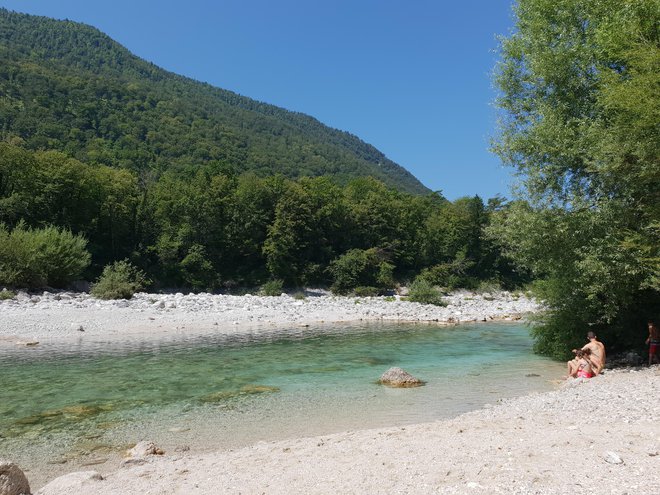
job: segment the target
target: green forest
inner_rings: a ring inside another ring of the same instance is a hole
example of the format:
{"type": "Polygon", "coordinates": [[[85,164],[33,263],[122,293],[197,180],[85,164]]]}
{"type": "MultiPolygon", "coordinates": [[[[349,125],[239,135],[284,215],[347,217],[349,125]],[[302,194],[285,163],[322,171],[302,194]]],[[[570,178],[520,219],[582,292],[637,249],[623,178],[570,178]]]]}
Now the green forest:
{"type": "MultiPolygon", "coordinates": [[[[333,285],[342,293],[358,287],[371,287],[377,293],[394,287],[396,280],[410,280],[421,273],[437,284],[450,287],[475,287],[485,279],[513,287],[525,279],[501,255],[495,244],[482,237],[493,213],[503,207],[502,200],[494,199],[485,204],[479,197],[463,198],[450,203],[439,194],[420,196],[397,191],[372,178],[357,178],[342,186],[327,177],[288,179],[279,174],[262,178],[252,173],[230,174],[210,165],[166,172],[147,184],[132,170],[85,164],[58,151],[34,152],[6,143],[0,143],[0,236],[54,226],[85,239],[91,262],[84,273],[91,280],[110,262],[126,259],[145,270],[156,287],[188,287],[199,291],[258,285],[272,279],[281,280],[286,286],[333,285]]],[[[7,269],[12,252],[3,253],[0,247],[0,284],[32,286],[57,285],[62,279],[53,280],[47,273],[20,275],[7,269]]]]}
{"type": "Polygon", "coordinates": [[[466,197],[452,202],[426,189],[411,174],[353,135],[324,126],[316,120],[172,74],[136,57],[96,29],[76,23],[0,11],[0,285],[19,287],[65,286],[79,276],[93,281],[107,266],[126,259],[150,281],[152,289],[184,287],[196,290],[229,290],[275,283],[276,287],[328,286],[338,293],[383,294],[400,283],[418,282],[446,288],[531,287],[550,309],[535,318],[536,351],[562,359],[592,329],[615,349],[636,348],[646,320],[660,314],[660,101],[660,8],[656,0],[520,0],[515,7],[516,30],[500,40],[499,61],[495,71],[500,118],[491,149],[519,174],[519,193],[515,199],[466,197]]]}
{"type": "Polygon", "coordinates": [[[405,169],[388,159],[379,151],[349,133],[330,128],[311,117],[263,103],[168,72],[135,56],[95,28],[78,23],[16,13],[0,8],[0,139],[34,150],[59,150],[83,162],[127,169],[136,172],[144,180],[163,171],[205,165],[211,165],[238,172],[252,171],[262,178],[277,173],[289,178],[327,175],[342,183],[357,177],[371,176],[398,190],[421,194],[431,192],[405,169]]]}

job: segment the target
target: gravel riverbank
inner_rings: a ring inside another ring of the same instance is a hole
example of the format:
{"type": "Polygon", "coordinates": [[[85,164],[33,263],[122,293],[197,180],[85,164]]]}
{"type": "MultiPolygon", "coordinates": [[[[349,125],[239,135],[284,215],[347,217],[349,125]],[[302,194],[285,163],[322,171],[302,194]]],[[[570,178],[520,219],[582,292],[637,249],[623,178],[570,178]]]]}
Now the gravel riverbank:
{"type": "Polygon", "coordinates": [[[284,294],[276,297],[246,295],[240,296],[204,294],[157,294],[139,293],[129,300],[105,301],[94,298],[85,293],[68,292],[29,294],[21,292],[13,299],[0,301],[0,343],[89,338],[113,339],[129,336],[175,336],[179,334],[214,332],[231,333],[263,327],[358,321],[402,321],[447,324],[478,321],[515,320],[539,309],[539,304],[526,296],[504,292],[492,294],[476,294],[468,292],[458,292],[445,297],[447,307],[431,306],[402,300],[398,297],[337,297],[322,291],[309,290],[303,299],[284,294]]]}

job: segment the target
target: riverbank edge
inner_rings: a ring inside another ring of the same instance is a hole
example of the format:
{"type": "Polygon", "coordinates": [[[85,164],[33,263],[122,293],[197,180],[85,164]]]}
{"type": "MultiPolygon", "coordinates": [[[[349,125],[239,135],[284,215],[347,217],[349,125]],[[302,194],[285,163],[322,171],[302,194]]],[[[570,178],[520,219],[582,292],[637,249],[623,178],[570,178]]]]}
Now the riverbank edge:
{"type": "Polygon", "coordinates": [[[604,375],[584,382],[574,382],[555,391],[518,397],[446,420],[403,427],[353,431],[317,437],[258,443],[241,449],[204,454],[167,453],[163,456],[147,456],[137,461],[127,463],[103,477],[93,471],[73,473],[56,479],[37,491],[36,495],[66,495],[132,493],[150,494],[227,493],[257,494],[390,493],[426,494],[483,493],[541,494],[592,493],[596,486],[600,493],[618,493],[655,494],[660,490],[660,474],[656,468],[660,452],[660,418],[656,403],[660,392],[660,368],[608,370],[604,375]]]}
{"type": "Polygon", "coordinates": [[[321,292],[310,292],[309,297],[299,298],[284,294],[280,296],[189,294],[157,294],[139,293],[129,300],[98,300],[85,293],[72,293],[68,292],[32,294],[20,293],[13,299],[0,301],[0,345],[37,345],[41,342],[92,339],[110,340],[128,338],[143,339],[174,338],[178,336],[203,335],[216,333],[229,334],[266,331],[283,327],[378,321],[397,322],[413,322],[443,325],[477,322],[522,320],[525,316],[542,311],[542,304],[525,295],[506,292],[478,294],[460,290],[445,297],[446,306],[425,305],[404,300],[399,297],[358,297],[336,296],[321,292]]]}

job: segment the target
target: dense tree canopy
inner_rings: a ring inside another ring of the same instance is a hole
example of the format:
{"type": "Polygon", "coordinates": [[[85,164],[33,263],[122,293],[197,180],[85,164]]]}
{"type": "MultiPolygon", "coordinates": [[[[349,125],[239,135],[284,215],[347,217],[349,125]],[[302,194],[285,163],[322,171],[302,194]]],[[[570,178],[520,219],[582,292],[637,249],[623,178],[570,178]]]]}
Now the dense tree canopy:
{"type": "MultiPolygon", "coordinates": [[[[482,238],[492,213],[478,197],[448,201],[438,194],[419,196],[398,192],[371,178],[358,178],[342,187],[326,177],[293,180],[278,176],[262,178],[250,173],[237,175],[222,171],[211,165],[165,173],[156,178],[141,181],[136,173],[100,165],[88,165],[57,151],[35,152],[0,142],[0,223],[7,235],[18,226],[37,229],[54,226],[85,238],[93,259],[86,277],[93,279],[111,262],[127,259],[146,271],[157,287],[185,287],[201,290],[259,285],[271,279],[283,281],[288,286],[311,284],[333,285],[341,292],[351,291],[351,284],[368,285],[378,291],[392,288],[397,280],[409,281],[424,270],[447,274],[432,281],[438,285],[475,287],[485,278],[510,287],[526,281],[525,276],[510,270],[500,252],[482,238]]],[[[0,279],[0,285],[11,281],[0,279]]]]}
{"type": "Polygon", "coordinates": [[[540,350],[560,357],[577,342],[590,324],[614,345],[629,345],[639,338],[644,318],[656,316],[660,305],[660,175],[658,123],[660,119],[660,4],[655,0],[520,0],[516,7],[517,31],[502,41],[501,61],[496,75],[501,94],[498,104],[503,110],[495,151],[520,172],[526,203],[517,203],[500,214],[492,233],[517,261],[545,281],[539,285],[551,308],[536,330],[540,350]]]}

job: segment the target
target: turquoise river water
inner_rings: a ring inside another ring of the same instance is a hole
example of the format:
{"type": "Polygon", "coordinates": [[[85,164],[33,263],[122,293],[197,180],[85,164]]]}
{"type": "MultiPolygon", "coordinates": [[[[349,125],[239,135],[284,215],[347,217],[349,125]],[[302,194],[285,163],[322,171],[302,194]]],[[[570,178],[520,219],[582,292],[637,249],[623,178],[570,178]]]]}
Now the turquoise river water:
{"type": "Polygon", "coordinates": [[[32,348],[0,348],[0,456],[16,460],[29,470],[29,478],[42,482],[53,475],[91,465],[100,470],[116,468],[119,454],[131,444],[147,438],[170,450],[187,444],[195,451],[233,448],[259,441],[325,434],[345,430],[409,424],[450,417],[505,397],[551,389],[563,370],[559,364],[533,354],[527,327],[509,323],[463,325],[450,327],[407,324],[364,323],[335,326],[326,325],[228,336],[219,334],[176,340],[128,340],[124,342],[83,341],[43,345],[32,348]],[[393,389],[377,385],[378,377],[391,366],[399,366],[427,382],[422,388],[393,389]]]}

